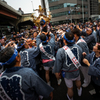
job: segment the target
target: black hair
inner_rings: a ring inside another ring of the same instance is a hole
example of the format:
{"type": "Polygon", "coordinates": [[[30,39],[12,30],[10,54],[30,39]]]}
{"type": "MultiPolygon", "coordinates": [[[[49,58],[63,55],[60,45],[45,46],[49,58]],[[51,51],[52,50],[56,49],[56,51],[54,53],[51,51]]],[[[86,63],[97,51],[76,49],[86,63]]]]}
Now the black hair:
{"type": "Polygon", "coordinates": [[[72,31],[72,33],[77,35],[78,36],[82,35],[81,34],[80,30],[76,28],[75,27],[72,31]]]}
{"type": "Polygon", "coordinates": [[[38,35],[37,31],[34,31],[33,34],[36,32],[38,35]]]}
{"type": "Polygon", "coordinates": [[[2,34],[0,32],[0,39],[2,39],[2,34]]]}
{"type": "Polygon", "coordinates": [[[17,48],[18,52],[20,52],[23,48],[24,50],[24,45],[21,47],[21,44],[25,43],[24,42],[24,40],[22,40],[18,43],[18,47],[20,47],[22,48],[17,48]]]}
{"type": "MultiPolygon", "coordinates": [[[[8,61],[12,56],[14,53],[14,48],[12,47],[8,47],[0,51],[0,62],[4,63],[8,61]]],[[[16,59],[9,65],[4,65],[4,68],[9,68],[13,67],[16,63],[16,59]]]]}
{"type": "Polygon", "coordinates": [[[40,38],[43,42],[44,41],[46,40],[46,36],[43,32],[40,36],[40,38]]]}
{"type": "Polygon", "coordinates": [[[42,31],[45,32],[47,32],[47,26],[43,27],[42,31]]]}
{"type": "Polygon", "coordinates": [[[31,33],[30,32],[29,37],[33,35],[33,33],[31,33]]]}
{"type": "Polygon", "coordinates": [[[51,33],[54,33],[56,31],[54,30],[56,29],[52,28],[50,29],[51,33]]]}
{"type": "Polygon", "coordinates": [[[97,26],[98,25],[94,25],[92,26],[96,28],[97,26]]]}
{"type": "MultiPolygon", "coordinates": [[[[72,32],[67,32],[66,31],[65,36],[68,40],[73,40],[74,36],[72,32]]],[[[67,41],[65,41],[69,44],[73,44],[71,43],[70,43],[67,41]]]]}

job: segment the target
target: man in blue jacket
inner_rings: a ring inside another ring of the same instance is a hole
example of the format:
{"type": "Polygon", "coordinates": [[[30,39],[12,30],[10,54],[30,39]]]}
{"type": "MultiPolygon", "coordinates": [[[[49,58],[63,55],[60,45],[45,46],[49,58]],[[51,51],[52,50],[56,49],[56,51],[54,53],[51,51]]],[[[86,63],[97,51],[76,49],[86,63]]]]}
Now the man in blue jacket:
{"type": "Polygon", "coordinates": [[[48,32],[44,30],[44,32],[43,30],[41,34],[40,32],[36,39],[37,47],[39,47],[41,53],[41,57],[44,68],[45,72],[46,71],[45,75],[46,79],[48,85],[50,85],[49,76],[49,71],[50,67],[53,68],[55,59],[54,55],[55,53],[54,49],[55,43],[55,38],[53,34],[51,33],[48,34],[48,32]]]}
{"type": "Polygon", "coordinates": [[[64,36],[63,41],[65,45],[65,46],[59,49],[58,50],[56,55],[56,59],[53,71],[56,75],[57,79],[59,79],[59,74],[62,70],[62,76],[64,77],[65,83],[68,89],[67,94],[68,100],[73,100],[73,81],[77,82],[76,83],[77,88],[78,92],[78,95],[81,96],[82,92],[80,77],[80,73],[79,68],[81,66],[80,63],[82,59],[82,50],[78,45],[74,44],[74,37],[73,33],[67,32],[66,32],[64,36]],[[72,52],[69,54],[67,53],[72,52]],[[68,50],[68,52],[65,51],[68,50]],[[70,58],[71,57],[73,58],[70,58]]]}
{"type": "Polygon", "coordinates": [[[96,93],[95,95],[97,95],[95,97],[100,99],[100,44],[97,43],[93,48],[93,52],[90,54],[86,56],[87,57],[83,59],[83,61],[87,66],[88,64],[89,69],[88,74],[92,76],[91,77],[92,83],[95,89],[96,93]]]}
{"type": "Polygon", "coordinates": [[[37,72],[36,67],[36,57],[39,55],[40,51],[39,53],[39,48],[38,47],[34,47],[34,46],[31,48],[30,49],[28,43],[23,40],[19,42],[18,47],[18,48],[20,52],[19,52],[21,56],[21,65],[25,67],[31,68],[36,72],[37,72]]]}
{"type": "Polygon", "coordinates": [[[21,67],[21,59],[20,55],[17,51],[17,50],[11,47],[10,47],[3,49],[0,53],[0,66],[4,66],[6,69],[2,74],[0,78],[0,100],[39,100],[39,95],[40,95],[46,98],[50,95],[51,96],[51,100],[53,99],[53,93],[52,95],[53,88],[49,86],[30,68],[27,68],[21,67]]]}
{"type": "MultiPolygon", "coordinates": [[[[85,41],[81,36],[80,30],[76,28],[74,29],[73,29],[72,33],[74,34],[75,42],[76,44],[82,48],[82,52],[85,52],[88,56],[89,52],[89,49],[86,42],[85,41]]],[[[88,76],[88,69],[89,69],[87,65],[82,62],[81,64],[82,66],[80,68],[84,77],[84,83],[82,85],[83,87],[87,87],[89,85],[91,78],[89,74],[88,76]]]]}
{"type": "Polygon", "coordinates": [[[86,42],[88,46],[90,54],[93,50],[93,46],[95,46],[96,42],[94,35],[92,33],[92,29],[91,28],[87,28],[86,32],[87,34],[87,35],[84,39],[86,42]]]}

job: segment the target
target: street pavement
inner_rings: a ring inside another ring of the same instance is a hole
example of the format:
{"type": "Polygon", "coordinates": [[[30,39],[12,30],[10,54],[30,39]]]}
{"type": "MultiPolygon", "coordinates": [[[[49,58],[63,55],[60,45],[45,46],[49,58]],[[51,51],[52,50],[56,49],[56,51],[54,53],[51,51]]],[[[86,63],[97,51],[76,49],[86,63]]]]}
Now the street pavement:
{"type": "MultiPolygon", "coordinates": [[[[66,95],[67,91],[67,87],[66,86],[63,78],[62,77],[62,81],[59,87],[57,84],[57,81],[55,75],[51,73],[53,72],[50,72],[50,77],[51,85],[54,89],[53,94],[53,100],[68,100],[66,95]]],[[[79,97],[77,93],[77,89],[75,83],[76,82],[72,82],[74,83],[74,87],[73,85],[74,89],[73,87],[74,95],[73,100],[100,100],[100,98],[98,99],[94,98],[91,94],[93,94],[95,92],[93,86],[92,87],[91,82],[88,87],[84,88],[82,88],[82,95],[79,97]]],[[[41,77],[44,81],[46,81],[45,78],[45,71],[43,69],[39,72],[41,77]]],[[[81,81],[83,84],[83,77],[81,73],[81,81]]],[[[50,100],[50,98],[45,98],[42,100],[50,100]]]]}

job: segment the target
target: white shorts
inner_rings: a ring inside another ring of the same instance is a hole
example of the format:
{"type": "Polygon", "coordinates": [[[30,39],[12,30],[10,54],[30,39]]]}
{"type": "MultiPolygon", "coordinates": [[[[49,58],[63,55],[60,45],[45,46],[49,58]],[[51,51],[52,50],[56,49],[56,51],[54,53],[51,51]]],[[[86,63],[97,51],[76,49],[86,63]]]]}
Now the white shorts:
{"type": "Polygon", "coordinates": [[[50,69],[51,68],[53,69],[53,67],[48,67],[44,67],[44,71],[45,69],[46,71],[50,69]]]}
{"type": "Polygon", "coordinates": [[[73,86],[73,81],[80,80],[80,75],[76,78],[72,79],[68,79],[64,78],[66,86],[69,88],[72,88],[73,86]]]}

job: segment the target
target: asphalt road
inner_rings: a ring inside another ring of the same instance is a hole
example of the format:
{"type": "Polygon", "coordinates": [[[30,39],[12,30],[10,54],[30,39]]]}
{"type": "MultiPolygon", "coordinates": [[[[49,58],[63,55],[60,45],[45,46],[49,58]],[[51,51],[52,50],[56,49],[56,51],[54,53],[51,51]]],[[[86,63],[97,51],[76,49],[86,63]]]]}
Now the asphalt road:
{"type": "MultiPolygon", "coordinates": [[[[57,84],[57,81],[55,75],[51,73],[53,72],[50,72],[50,77],[51,85],[54,89],[53,94],[53,100],[68,100],[66,95],[67,91],[67,87],[66,86],[63,78],[62,77],[62,81],[59,87],[57,84]]],[[[90,91],[94,89],[91,83],[90,84],[88,87],[84,88],[82,88],[82,94],[80,98],[77,93],[77,89],[75,85],[75,81],[74,83],[74,87],[73,85],[74,89],[73,87],[74,94],[73,99],[76,100],[100,100],[100,98],[98,99],[94,98],[90,93],[90,91]]],[[[42,79],[46,81],[45,78],[45,72],[43,69],[40,71],[40,75],[42,79]]],[[[83,76],[81,73],[81,81],[83,84],[83,76]]],[[[45,98],[42,100],[50,100],[50,98],[45,98]]]]}

